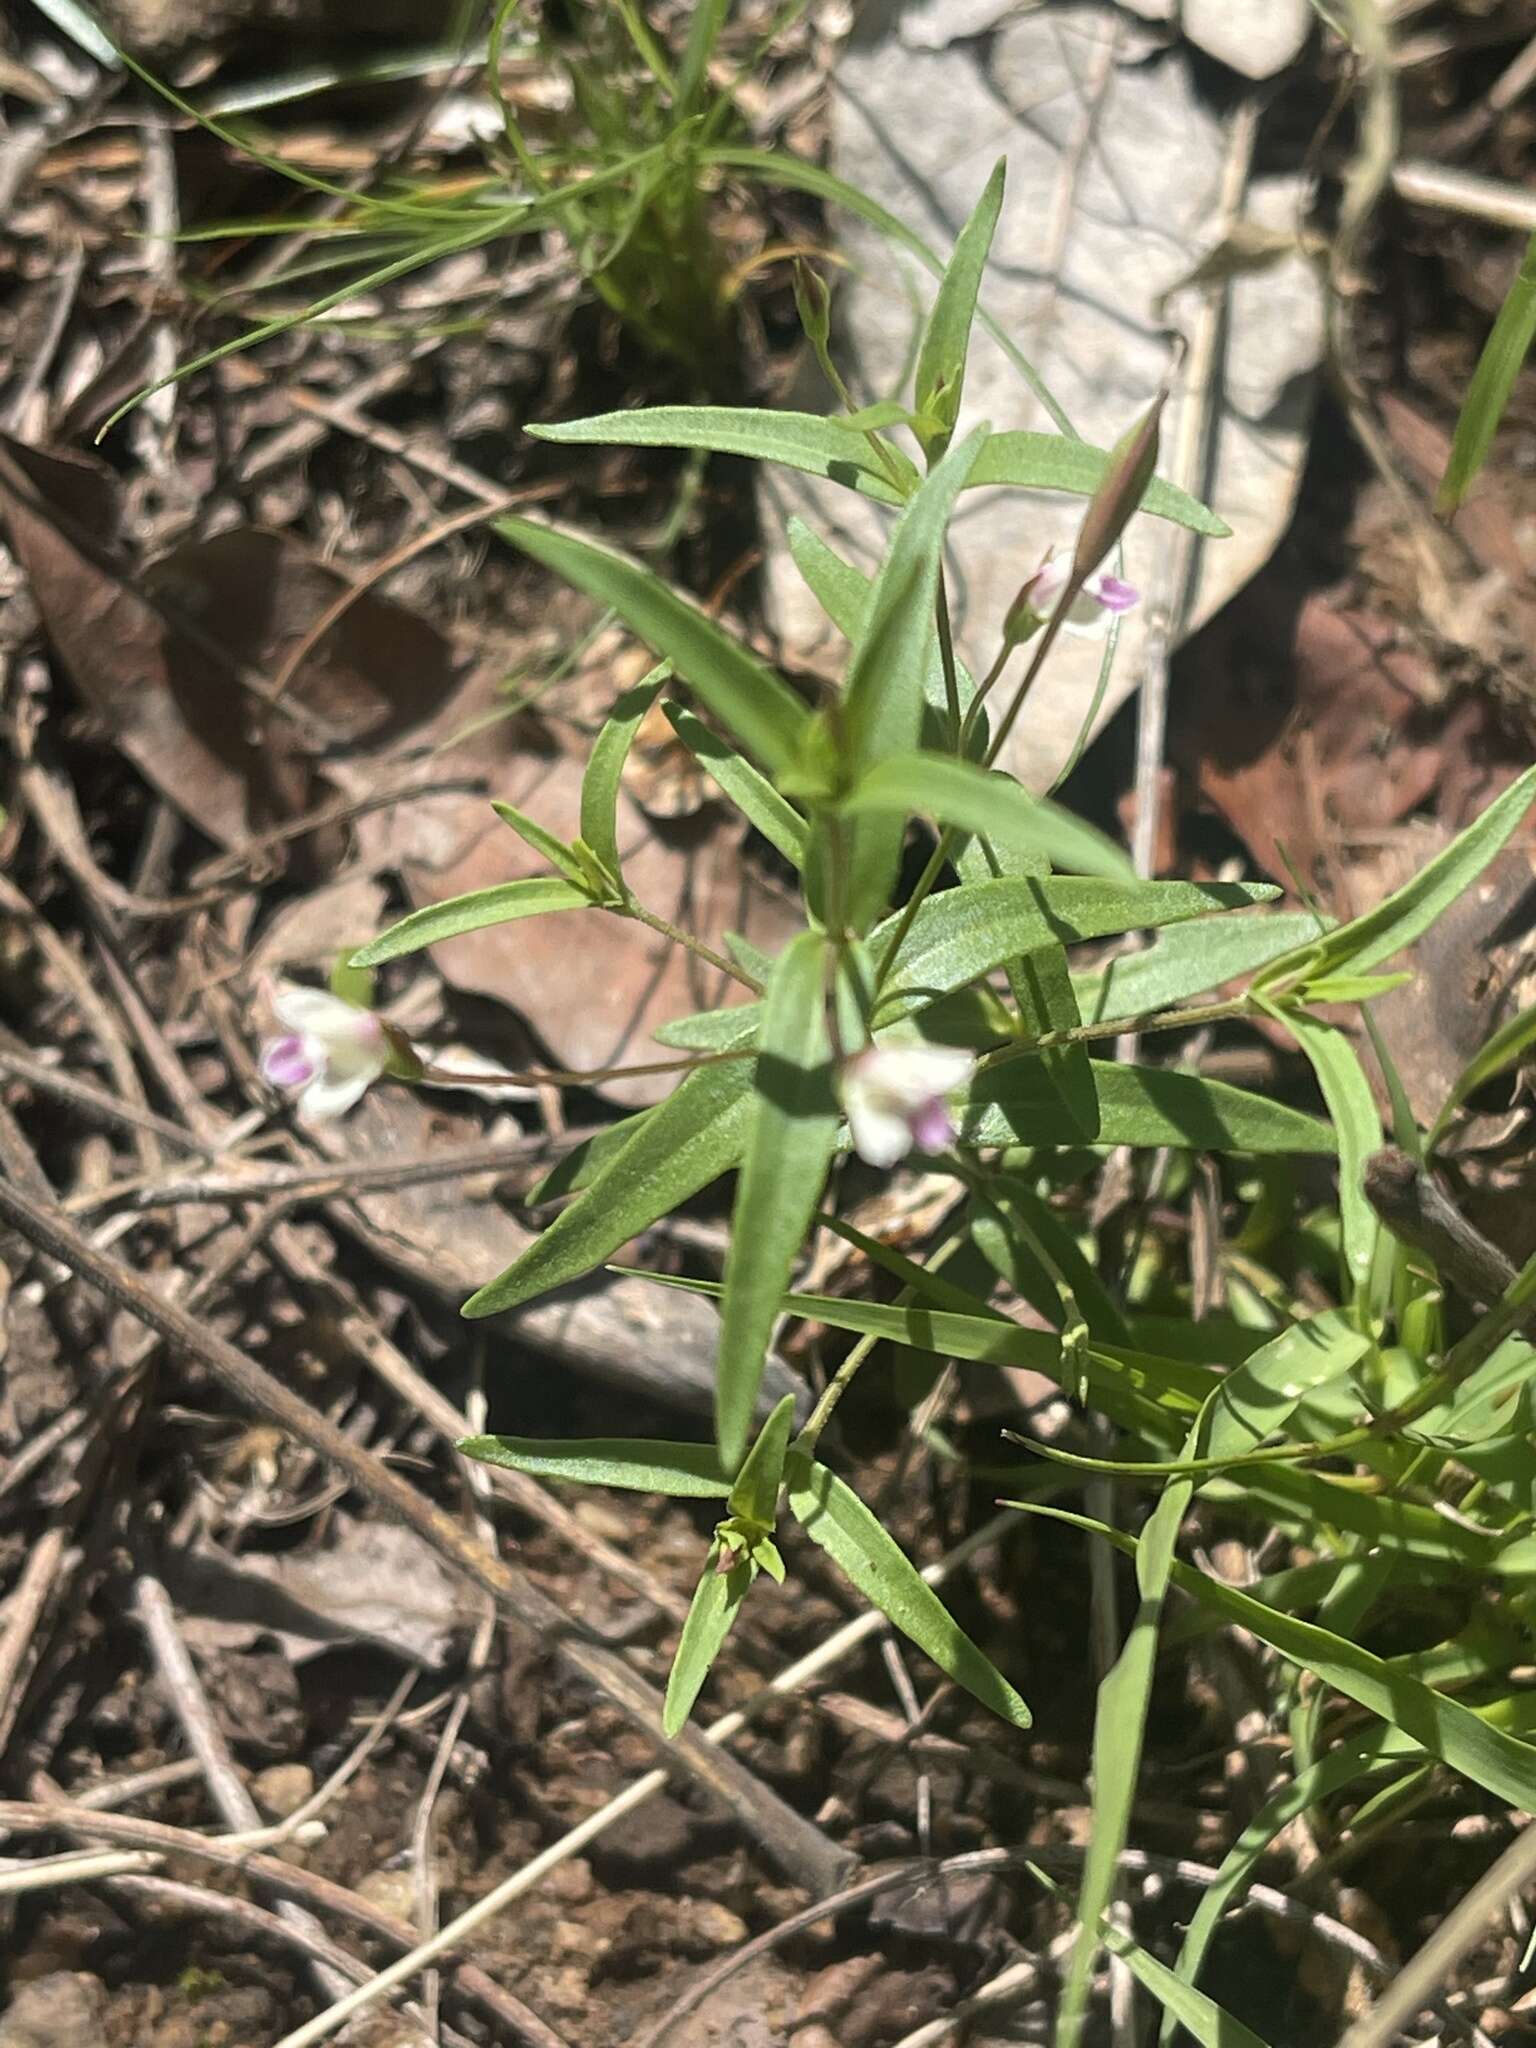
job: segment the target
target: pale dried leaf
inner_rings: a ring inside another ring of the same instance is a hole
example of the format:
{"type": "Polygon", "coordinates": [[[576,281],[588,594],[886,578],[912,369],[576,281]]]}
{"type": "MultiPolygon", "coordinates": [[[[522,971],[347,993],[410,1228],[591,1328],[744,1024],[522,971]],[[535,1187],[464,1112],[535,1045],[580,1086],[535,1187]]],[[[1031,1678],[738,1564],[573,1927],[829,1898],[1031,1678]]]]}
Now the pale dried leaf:
{"type": "MultiPolygon", "coordinates": [[[[1228,137],[1216,110],[1201,96],[1187,49],[1158,47],[1155,31],[1106,5],[1048,6],[1006,20],[989,39],[914,48],[912,24],[933,33],[932,9],[906,5],[867,20],[842,53],[833,103],[834,168],[947,254],[997,155],[1008,156],[1009,184],[982,301],[1035,364],[1086,439],[1110,446],[1144,410],[1168,364],[1167,336],[1153,308],[1221,238],[1219,193],[1228,137]]],[[[1213,614],[1267,559],[1288,521],[1305,446],[1321,332],[1321,290],[1312,264],[1298,251],[1232,280],[1227,344],[1212,402],[1211,466],[1196,488],[1234,528],[1234,537],[1198,551],[1192,621],[1213,614]]],[[[967,661],[989,667],[1007,606],[1048,545],[1068,543],[1081,519],[1082,503],[1058,496],[968,493],[954,526],[953,595],[967,661]]],[[[854,271],[838,302],[847,364],[860,399],[890,395],[902,377],[917,313],[932,284],[871,230],[842,216],[838,227],[854,271]]],[[[1032,786],[1046,786],[1067,759],[1098,680],[1099,644],[1069,639],[1058,646],[1014,736],[1007,763],[1032,786]]],[[[868,569],[887,524],[873,505],[778,470],[762,486],[770,532],[795,510],[868,569]]],[[[990,338],[976,334],[967,381],[966,412],[1000,429],[1049,427],[1045,413],[990,338]]],[[[768,578],[776,620],[794,656],[820,667],[832,651],[828,628],[785,554],[775,547],[768,578]]],[[[1269,228],[1295,230],[1303,203],[1299,180],[1266,178],[1249,187],[1243,211],[1269,228]]],[[[1164,573],[1166,528],[1141,518],[1127,534],[1125,575],[1147,589],[1164,573]]],[[[1101,720],[1134,688],[1150,608],[1130,612],[1101,720]]],[[[1177,447],[1186,392],[1177,387],[1164,424],[1163,449],[1177,447]]],[[[1174,295],[1168,318],[1187,326],[1195,295],[1174,295]]],[[[793,402],[825,403],[808,387],[793,402]]]]}

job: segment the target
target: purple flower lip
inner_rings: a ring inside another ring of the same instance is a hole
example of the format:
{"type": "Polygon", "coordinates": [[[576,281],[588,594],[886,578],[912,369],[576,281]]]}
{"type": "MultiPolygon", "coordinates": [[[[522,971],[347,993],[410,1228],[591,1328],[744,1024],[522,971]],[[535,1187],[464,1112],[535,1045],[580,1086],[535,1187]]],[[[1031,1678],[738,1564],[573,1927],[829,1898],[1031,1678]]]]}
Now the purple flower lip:
{"type": "Polygon", "coordinates": [[[920,1105],[912,1114],[909,1123],[914,1144],[922,1152],[930,1154],[941,1152],[951,1144],[956,1134],[954,1123],[943,1097],[935,1097],[920,1105]]]}
{"type": "Polygon", "coordinates": [[[312,1049],[303,1034],[288,1033],[269,1042],[263,1050],[260,1062],[261,1073],[269,1083],[283,1090],[304,1088],[313,1080],[319,1069],[312,1049]]]}
{"type": "Polygon", "coordinates": [[[1121,613],[1131,610],[1139,601],[1139,593],[1134,586],[1113,575],[1101,573],[1097,579],[1093,594],[1101,606],[1113,613],[1121,613]]]}

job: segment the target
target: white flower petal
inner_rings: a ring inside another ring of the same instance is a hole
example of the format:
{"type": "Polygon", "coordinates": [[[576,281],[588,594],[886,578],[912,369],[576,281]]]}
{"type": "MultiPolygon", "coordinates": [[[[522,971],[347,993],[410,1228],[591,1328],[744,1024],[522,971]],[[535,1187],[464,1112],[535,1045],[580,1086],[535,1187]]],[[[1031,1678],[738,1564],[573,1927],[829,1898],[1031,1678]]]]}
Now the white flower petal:
{"type": "Polygon", "coordinates": [[[974,1056],[964,1049],[923,1044],[910,1046],[891,1046],[878,1049],[882,1058],[888,1065],[889,1078],[882,1074],[885,1085],[907,1098],[908,1106],[915,1109],[921,1101],[933,1096],[948,1094],[968,1079],[974,1066],[974,1056]]]}
{"type": "Polygon", "coordinates": [[[908,1153],[913,1143],[913,1135],[905,1117],[850,1090],[846,1105],[850,1131],[856,1153],[869,1164],[878,1168],[891,1168],[908,1153]]]}
{"type": "Polygon", "coordinates": [[[276,984],[271,996],[271,1006],[277,1019],[290,1030],[309,1034],[327,1041],[335,1034],[349,1035],[355,1030],[354,1019],[365,1014],[328,991],[284,981],[276,984]]]}
{"type": "Polygon", "coordinates": [[[317,1121],[327,1120],[341,1115],[358,1101],[376,1075],[376,1070],[343,1075],[328,1069],[303,1089],[298,1100],[299,1113],[306,1119],[317,1121]]]}

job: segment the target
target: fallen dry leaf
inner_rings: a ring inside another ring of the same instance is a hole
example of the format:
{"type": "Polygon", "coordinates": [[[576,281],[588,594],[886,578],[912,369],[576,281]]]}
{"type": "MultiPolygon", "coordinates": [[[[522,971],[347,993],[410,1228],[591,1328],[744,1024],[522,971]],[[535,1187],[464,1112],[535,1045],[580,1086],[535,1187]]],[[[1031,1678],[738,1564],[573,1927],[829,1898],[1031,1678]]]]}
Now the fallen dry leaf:
{"type": "Polygon", "coordinates": [[[435,710],[452,688],[449,649],[435,628],[402,607],[367,591],[353,603],[303,664],[282,704],[262,702],[284,661],[348,582],[286,535],[246,527],[182,545],[143,571],[133,564],[120,544],[121,496],[114,472],[93,457],[36,450],[0,437],[0,523],[27,575],[47,634],[76,689],[150,783],[216,843],[233,846],[264,825],[300,813],[317,799],[320,754],[385,745],[435,710]]]}
{"type": "MultiPolygon", "coordinates": [[[[365,865],[395,867],[413,905],[422,905],[549,869],[490,809],[491,796],[508,801],[565,839],[578,832],[580,784],[590,729],[608,710],[615,690],[604,672],[590,674],[551,712],[498,716],[495,677],[488,672],[467,687],[424,736],[435,744],[419,765],[422,783],[482,776],[486,794],[462,789],[431,794],[359,823],[358,838],[365,865]]],[[[587,1072],[670,1057],[649,1035],[658,1025],[694,1010],[744,999],[749,991],[662,936],[635,922],[591,909],[532,918],[455,937],[433,948],[432,961],[455,988],[495,998],[523,1018],[560,1066],[587,1072]]],[[[797,928],[793,904],[746,850],[747,828],[723,803],[705,802],[691,817],[655,819],[626,791],[620,798],[620,844],[627,882],[647,909],[718,948],[725,932],[736,932],[773,955],[797,928]]],[[[650,1103],[670,1092],[676,1077],[663,1074],[605,1083],[601,1092],[622,1103],[650,1103]]],[[[337,771],[361,793],[364,772],[354,767],[337,771]]]]}

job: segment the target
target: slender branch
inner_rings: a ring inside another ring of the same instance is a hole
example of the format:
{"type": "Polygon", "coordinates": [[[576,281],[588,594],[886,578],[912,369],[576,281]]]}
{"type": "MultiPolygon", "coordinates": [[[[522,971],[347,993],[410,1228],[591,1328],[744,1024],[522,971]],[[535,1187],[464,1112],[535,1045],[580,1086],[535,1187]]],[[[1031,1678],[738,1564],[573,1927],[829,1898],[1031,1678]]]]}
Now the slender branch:
{"type": "Polygon", "coordinates": [[[690,951],[708,965],[760,996],[763,992],[763,985],[757,978],[734,964],[693,935],[630,898],[624,905],[609,906],[615,914],[639,922],[660,935],[690,951]]]}

